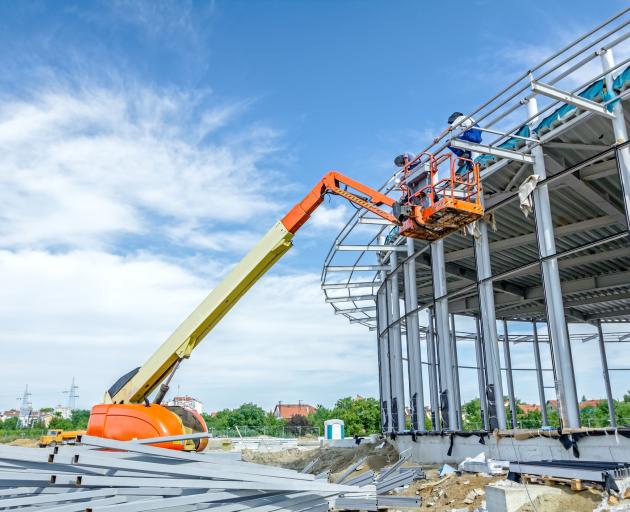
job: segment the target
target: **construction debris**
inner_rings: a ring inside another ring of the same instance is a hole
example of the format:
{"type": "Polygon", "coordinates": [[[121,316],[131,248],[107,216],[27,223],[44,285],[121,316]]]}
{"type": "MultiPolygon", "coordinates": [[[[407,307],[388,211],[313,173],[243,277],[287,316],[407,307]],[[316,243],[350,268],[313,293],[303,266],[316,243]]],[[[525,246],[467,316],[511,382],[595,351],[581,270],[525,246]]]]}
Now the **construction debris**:
{"type": "Polygon", "coordinates": [[[498,475],[507,473],[509,466],[509,461],[491,459],[487,459],[483,451],[474,457],[466,457],[458,466],[458,470],[462,472],[477,473],[483,473],[493,475],[498,475]]]}
{"type": "Polygon", "coordinates": [[[376,495],[375,486],[369,484],[361,487],[329,483],[312,475],[290,470],[234,460],[221,453],[188,453],[135,443],[83,436],[82,441],[85,446],[61,446],[46,449],[0,446],[0,510],[20,506],[40,506],[42,512],[52,507],[64,506],[53,510],[103,512],[110,510],[118,512],[166,509],[183,511],[213,508],[221,512],[236,512],[243,509],[265,511],[284,509],[319,512],[327,511],[330,503],[341,493],[348,499],[376,495]]]}

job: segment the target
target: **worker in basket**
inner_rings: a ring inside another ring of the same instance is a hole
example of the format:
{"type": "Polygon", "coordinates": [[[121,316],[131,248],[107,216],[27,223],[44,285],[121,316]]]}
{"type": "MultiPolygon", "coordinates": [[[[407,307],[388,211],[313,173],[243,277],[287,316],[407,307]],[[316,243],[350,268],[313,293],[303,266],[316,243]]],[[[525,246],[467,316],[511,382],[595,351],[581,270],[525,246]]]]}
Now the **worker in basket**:
{"type": "MultiPolygon", "coordinates": [[[[406,190],[401,200],[402,205],[409,202],[415,204],[419,204],[425,208],[438,201],[439,199],[432,186],[434,184],[435,178],[433,170],[425,163],[427,170],[424,177],[423,182],[420,187],[424,191],[410,198],[409,190],[406,190]]],[[[420,164],[420,159],[410,153],[403,153],[395,157],[394,163],[398,168],[406,169],[408,173],[420,164]]]]}
{"type": "MultiPolygon", "coordinates": [[[[478,129],[478,125],[472,117],[466,116],[460,112],[453,112],[448,119],[449,127],[444,130],[441,134],[434,139],[435,144],[446,135],[457,128],[466,129],[457,139],[474,143],[480,143],[482,140],[482,132],[478,129]]],[[[470,151],[450,146],[447,147],[461,160],[458,163],[458,173],[462,173],[465,168],[468,171],[472,170],[473,165],[472,160],[472,155],[470,151]]]]}

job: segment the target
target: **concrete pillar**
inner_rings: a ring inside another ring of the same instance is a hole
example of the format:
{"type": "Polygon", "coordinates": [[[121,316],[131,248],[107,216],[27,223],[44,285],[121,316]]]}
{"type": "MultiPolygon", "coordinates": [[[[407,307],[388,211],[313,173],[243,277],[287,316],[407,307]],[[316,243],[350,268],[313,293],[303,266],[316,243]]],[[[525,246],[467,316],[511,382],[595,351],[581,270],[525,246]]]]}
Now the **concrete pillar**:
{"type": "MultiPolygon", "coordinates": [[[[542,276],[549,331],[553,350],[552,355],[555,361],[555,366],[558,377],[558,391],[559,413],[564,427],[576,428],[580,426],[579,412],[569,334],[564,313],[564,308],[555,243],[553,223],[552,219],[548,188],[546,184],[541,184],[536,187],[533,193],[536,230],[539,252],[541,259],[542,276]]],[[[531,154],[534,160],[534,173],[544,180],[547,176],[542,145],[537,145],[531,148],[531,154]]],[[[535,116],[538,112],[536,98],[530,98],[527,103],[529,117],[535,116]]]]}
{"type": "Polygon", "coordinates": [[[488,241],[487,223],[482,221],[478,223],[480,235],[474,239],[476,266],[477,270],[482,336],[486,360],[486,394],[488,406],[489,424],[490,430],[506,428],[506,418],[504,404],[497,331],[493,284],[491,279],[492,274],[488,241]]]}
{"type": "Polygon", "coordinates": [[[457,421],[457,429],[462,431],[461,393],[460,392],[459,367],[458,362],[457,341],[455,319],[455,315],[451,313],[450,317],[452,350],[453,360],[454,395],[457,421]]]}
{"type": "Polygon", "coordinates": [[[617,426],[615,409],[610,382],[609,374],[606,351],[604,337],[600,320],[597,321],[598,339],[598,343],[602,367],[602,370],[605,386],[608,405],[609,410],[610,426],[616,428],[617,426]]]}
{"type": "Polygon", "coordinates": [[[416,264],[413,254],[415,253],[413,239],[407,237],[407,254],[410,258],[404,265],[404,278],[406,321],[407,351],[409,386],[409,395],[411,410],[411,429],[415,431],[425,431],[424,410],[424,396],[422,372],[422,361],[419,330],[418,313],[412,311],[418,308],[416,281],[416,264]]]}
{"type": "Polygon", "coordinates": [[[431,419],[432,430],[436,432],[440,430],[439,391],[438,376],[436,354],[435,334],[434,323],[434,313],[433,308],[428,308],[428,321],[426,337],[427,341],[427,354],[428,372],[430,399],[431,419]]]}
{"type": "Polygon", "coordinates": [[[540,405],[541,407],[541,412],[542,426],[548,426],[548,419],[546,407],[546,401],[542,368],[539,343],[537,326],[536,321],[532,321],[534,339],[533,343],[536,374],[540,405]]]}
{"type": "Polygon", "coordinates": [[[392,427],[394,432],[400,432],[406,430],[405,421],[405,405],[402,348],[401,330],[400,315],[399,278],[396,268],[397,264],[397,254],[393,250],[390,254],[390,275],[387,281],[387,293],[389,305],[388,309],[389,339],[390,352],[389,357],[390,369],[391,403],[392,427]]]}
{"type": "Polygon", "coordinates": [[[511,421],[513,429],[517,428],[517,421],[516,414],[517,414],[515,397],[513,379],[509,341],[509,337],[508,324],[506,319],[503,319],[504,335],[504,351],[506,370],[506,378],[508,389],[508,396],[511,415],[511,421]]]}
{"type": "MultiPolygon", "coordinates": [[[[621,190],[625,207],[626,217],[628,227],[630,230],[630,148],[626,146],[617,152],[617,161],[621,184],[621,190]]],[[[621,101],[617,101],[613,108],[613,113],[615,117],[612,122],[616,145],[628,141],[627,127],[625,122],[623,105],[621,101]]],[[[614,67],[614,59],[612,49],[601,51],[600,56],[604,73],[610,70],[614,67]]],[[[613,87],[613,80],[612,71],[605,76],[607,88],[611,94],[615,94],[613,87]]]]}
{"type": "Polygon", "coordinates": [[[486,392],[485,366],[481,336],[481,331],[479,317],[475,316],[476,333],[475,342],[475,347],[477,370],[481,415],[481,428],[485,430],[489,429],[488,420],[487,407],[486,392]]]}
{"type": "Polygon", "coordinates": [[[457,422],[455,404],[453,370],[453,362],[449,329],[449,318],[443,240],[439,240],[431,243],[431,263],[433,279],[433,289],[435,309],[435,322],[439,362],[440,388],[440,404],[443,430],[456,430],[457,422]]]}

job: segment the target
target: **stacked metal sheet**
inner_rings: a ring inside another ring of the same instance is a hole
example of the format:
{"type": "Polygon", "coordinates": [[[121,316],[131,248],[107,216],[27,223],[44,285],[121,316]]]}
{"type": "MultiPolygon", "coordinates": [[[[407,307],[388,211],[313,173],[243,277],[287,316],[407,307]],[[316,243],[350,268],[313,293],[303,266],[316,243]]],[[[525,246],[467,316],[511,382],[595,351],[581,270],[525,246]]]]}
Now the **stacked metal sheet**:
{"type": "Polygon", "coordinates": [[[394,496],[386,494],[394,489],[405,486],[417,480],[427,478],[420,466],[405,466],[409,459],[405,457],[401,457],[395,464],[383,468],[377,476],[370,470],[351,478],[351,473],[358,469],[365,460],[365,458],[356,462],[340,475],[337,482],[360,487],[364,489],[371,484],[375,484],[377,492],[367,492],[362,496],[348,496],[344,494],[334,500],[334,507],[339,510],[360,510],[375,511],[379,509],[391,508],[395,509],[414,508],[419,507],[421,499],[416,497],[394,496]]]}
{"type": "Polygon", "coordinates": [[[244,462],[230,458],[223,454],[178,452],[135,442],[125,442],[82,436],[83,446],[64,446],[46,449],[0,446],[0,510],[36,510],[40,512],[106,511],[127,512],[158,510],[182,512],[212,508],[215,512],[236,512],[246,509],[259,512],[285,511],[327,511],[332,500],[341,492],[348,497],[362,497],[375,491],[374,486],[362,487],[329,483],[312,475],[285,469],[244,462]]]}

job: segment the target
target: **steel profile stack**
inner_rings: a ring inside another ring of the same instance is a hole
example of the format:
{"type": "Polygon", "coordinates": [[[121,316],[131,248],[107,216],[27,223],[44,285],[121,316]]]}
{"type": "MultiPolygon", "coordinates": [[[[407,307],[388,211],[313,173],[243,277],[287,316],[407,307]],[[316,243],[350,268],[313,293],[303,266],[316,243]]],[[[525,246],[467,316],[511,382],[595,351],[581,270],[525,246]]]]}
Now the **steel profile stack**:
{"type": "Polygon", "coordinates": [[[373,483],[376,487],[376,492],[367,492],[362,496],[350,496],[343,494],[334,500],[334,507],[338,510],[358,510],[375,511],[380,509],[391,508],[395,509],[414,508],[419,507],[421,499],[416,497],[394,496],[386,494],[399,487],[403,487],[417,480],[427,478],[420,466],[404,467],[404,464],[408,461],[408,457],[401,457],[397,462],[382,469],[377,476],[370,470],[351,478],[351,472],[359,468],[365,458],[350,466],[338,479],[338,483],[342,481],[348,485],[358,486],[362,489],[373,483]]]}
{"type": "Polygon", "coordinates": [[[136,442],[126,442],[83,436],[83,446],[62,446],[46,449],[0,446],[0,510],[33,510],[34,506],[40,512],[104,511],[129,512],[157,510],[184,511],[212,509],[217,512],[237,512],[245,509],[261,512],[285,511],[324,512],[329,509],[329,502],[342,492],[347,498],[360,497],[376,492],[374,486],[361,487],[329,483],[312,475],[291,470],[228,459],[224,454],[200,453],[188,453],[160,448],[136,442]]]}

